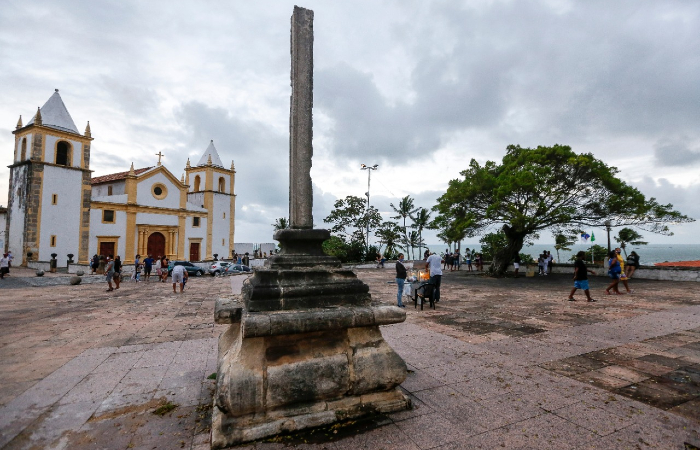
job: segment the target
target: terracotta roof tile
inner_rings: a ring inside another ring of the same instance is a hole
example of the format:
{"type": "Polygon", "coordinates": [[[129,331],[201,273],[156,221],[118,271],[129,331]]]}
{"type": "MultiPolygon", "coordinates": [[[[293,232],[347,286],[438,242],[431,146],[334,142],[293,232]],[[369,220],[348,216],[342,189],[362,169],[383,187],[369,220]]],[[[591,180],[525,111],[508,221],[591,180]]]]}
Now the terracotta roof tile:
{"type": "MultiPolygon", "coordinates": [[[[125,179],[129,172],[128,170],[123,172],[115,173],[91,178],[91,184],[93,185],[106,183],[120,180],[125,179]]],[[[149,167],[141,168],[134,171],[136,175],[143,173],[153,168],[153,166],[149,167]]]]}
{"type": "Polygon", "coordinates": [[[653,265],[657,266],[676,267],[700,267],[700,260],[695,260],[697,261],[690,261],[668,262],[656,263],[653,265]]]}

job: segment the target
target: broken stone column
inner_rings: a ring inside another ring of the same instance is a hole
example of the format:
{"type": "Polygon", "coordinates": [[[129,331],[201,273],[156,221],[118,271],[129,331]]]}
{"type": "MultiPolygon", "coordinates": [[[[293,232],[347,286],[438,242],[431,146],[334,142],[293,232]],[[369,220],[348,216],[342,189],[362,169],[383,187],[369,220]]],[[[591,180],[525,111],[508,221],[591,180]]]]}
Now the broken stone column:
{"type": "Polygon", "coordinates": [[[230,300],[218,300],[215,311],[215,322],[231,324],[219,338],[217,379],[212,429],[212,448],[221,448],[278,434],[322,425],[374,413],[398,411],[410,407],[410,401],[397,387],[406,378],[406,364],[382,337],[379,326],[405,321],[405,310],[373,302],[367,286],[351,270],[343,268],[338,259],[323,253],[322,243],[331,236],[328,230],[312,229],[312,194],[310,173],[312,152],[313,11],[295,7],[292,19],[292,93],[290,113],[290,221],[292,228],[277,231],[273,237],[282,245],[280,253],[271,258],[269,266],[257,268],[253,276],[243,283],[241,293],[230,300]]]}

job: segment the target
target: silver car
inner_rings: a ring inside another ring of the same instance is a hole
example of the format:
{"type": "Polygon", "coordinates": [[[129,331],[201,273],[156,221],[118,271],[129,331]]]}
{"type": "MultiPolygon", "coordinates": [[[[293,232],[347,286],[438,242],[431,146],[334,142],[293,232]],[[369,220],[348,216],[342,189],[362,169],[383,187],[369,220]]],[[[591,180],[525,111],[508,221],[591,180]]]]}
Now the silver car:
{"type": "Polygon", "coordinates": [[[222,274],[226,271],[227,267],[231,265],[231,263],[222,261],[215,261],[209,269],[209,274],[213,275],[211,276],[216,276],[222,274]]]}

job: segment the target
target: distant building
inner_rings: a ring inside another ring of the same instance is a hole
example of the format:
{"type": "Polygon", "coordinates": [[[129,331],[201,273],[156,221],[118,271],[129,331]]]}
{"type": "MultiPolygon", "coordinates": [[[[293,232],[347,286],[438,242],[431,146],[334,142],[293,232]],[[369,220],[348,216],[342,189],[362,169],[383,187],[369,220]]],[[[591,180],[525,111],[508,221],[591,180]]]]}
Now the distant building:
{"type": "Polygon", "coordinates": [[[128,171],[93,178],[89,166],[92,137],[89,122],[83,135],[79,133],[57,90],[26,126],[22,124],[21,116],[13,133],[15,137],[14,163],[10,167],[5,249],[13,251],[16,263],[29,264],[33,261],[49,261],[56,252],[59,267],[66,265],[67,255],[72,254],[78,263],[87,263],[93,255],[120,255],[125,263],[133,262],[135,254],[158,256],[196,261],[213,258],[214,253],[221,258],[231,256],[234,248],[235,216],[235,169],[232,162],[230,169],[224,168],[212,140],[195,167],[187,160],[184,176],[179,180],[159,161],[156,166],[137,169],[132,166],[128,171]]]}

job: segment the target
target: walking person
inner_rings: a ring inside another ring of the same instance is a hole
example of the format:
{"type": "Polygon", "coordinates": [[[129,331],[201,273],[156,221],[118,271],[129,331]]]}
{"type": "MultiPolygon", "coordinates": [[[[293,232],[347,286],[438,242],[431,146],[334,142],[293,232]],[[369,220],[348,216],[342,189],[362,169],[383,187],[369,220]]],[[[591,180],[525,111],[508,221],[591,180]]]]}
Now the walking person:
{"type": "Polygon", "coordinates": [[[177,294],[176,285],[179,284],[180,286],[180,293],[182,293],[184,289],[184,284],[188,277],[188,274],[184,266],[178,265],[173,267],[172,276],[172,280],[173,292],[177,294]]]}
{"type": "Polygon", "coordinates": [[[169,262],[167,258],[168,257],[163,256],[161,260],[161,272],[160,281],[164,283],[167,279],[168,275],[168,269],[169,262]]]}
{"type": "Polygon", "coordinates": [[[577,258],[574,264],[574,286],[570,293],[568,300],[571,301],[575,301],[574,295],[577,289],[583,289],[588,302],[596,302],[590,295],[588,277],[588,273],[595,274],[593,270],[587,268],[584,260],[585,258],[585,252],[580,250],[577,254],[577,258]]]}
{"type": "Polygon", "coordinates": [[[132,277],[132,278],[135,282],[139,282],[140,274],[140,266],[141,264],[140,259],[140,255],[136,253],[134,260],[134,271],[132,277]]]}
{"type": "Polygon", "coordinates": [[[461,260],[461,256],[459,250],[457,250],[454,255],[454,262],[456,266],[456,270],[458,271],[460,270],[461,260]]]}
{"type": "Polygon", "coordinates": [[[467,266],[467,271],[469,272],[473,271],[471,257],[472,259],[472,254],[469,248],[467,248],[465,252],[465,262],[467,266]]]}
{"type": "Polygon", "coordinates": [[[161,279],[161,271],[162,267],[161,264],[162,263],[161,258],[160,256],[157,256],[155,260],[154,266],[158,280],[160,281],[161,279]]]}
{"type": "Polygon", "coordinates": [[[402,299],[405,281],[407,276],[407,272],[406,268],[403,263],[404,259],[404,254],[400,253],[397,260],[396,267],[396,281],[398,290],[397,293],[397,306],[403,308],[406,306],[402,303],[402,299]]]}
{"type": "Polygon", "coordinates": [[[619,291],[618,286],[620,279],[621,267],[617,258],[615,251],[611,251],[608,256],[609,258],[609,267],[608,274],[612,281],[605,290],[607,295],[611,295],[611,288],[615,294],[621,294],[619,291]]]}
{"type": "Polygon", "coordinates": [[[539,276],[543,276],[544,274],[544,263],[545,257],[544,253],[543,253],[539,255],[538,260],[538,274],[539,276]]]}
{"type": "Polygon", "coordinates": [[[4,253],[0,259],[0,279],[3,279],[5,276],[9,271],[9,262],[8,253],[4,253]]]}
{"type": "Polygon", "coordinates": [[[117,255],[114,260],[113,265],[114,274],[113,277],[115,284],[115,290],[119,289],[121,280],[122,263],[119,255],[117,255]]]}
{"type": "Polygon", "coordinates": [[[518,274],[520,266],[521,260],[520,255],[521,254],[517,253],[514,258],[514,278],[518,278],[519,276],[518,274]]]}
{"type": "Polygon", "coordinates": [[[7,252],[8,264],[8,269],[7,273],[9,274],[10,269],[12,266],[12,264],[14,257],[11,250],[7,252]]]}
{"type": "Polygon", "coordinates": [[[628,280],[625,269],[625,263],[623,258],[621,255],[621,251],[620,247],[615,249],[616,258],[620,266],[621,273],[620,274],[620,280],[623,284],[626,290],[627,295],[633,292],[629,287],[628,280]]]}
{"type": "Polygon", "coordinates": [[[442,273],[441,262],[441,257],[433,253],[427,258],[426,265],[430,274],[429,282],[434,285],[434,301],[439,303],[440,295],[440,289],[442,273]]]}
{"type": "Polygon", "coordinates": [[[90,266],[92,270],[92,274],[96,274],[97,271],[99,266],[99,256],[96,254],[92,257],[91,261],[90,266]]]}
{"type": "Polygon", "coordinates": [[[626,272],[627,278],[630,279],[635,272],[639,265],[639,256],[634,250],[627,256],[626,272]]]}
{"type": "Polygon", "coordinates": [[[111,258],[111,254],[105,257],[105,270],[104,275],[105,275],[108,286],[107,292],[113,291],[112,281],[114,276],[114,263],[111,258]]]}

